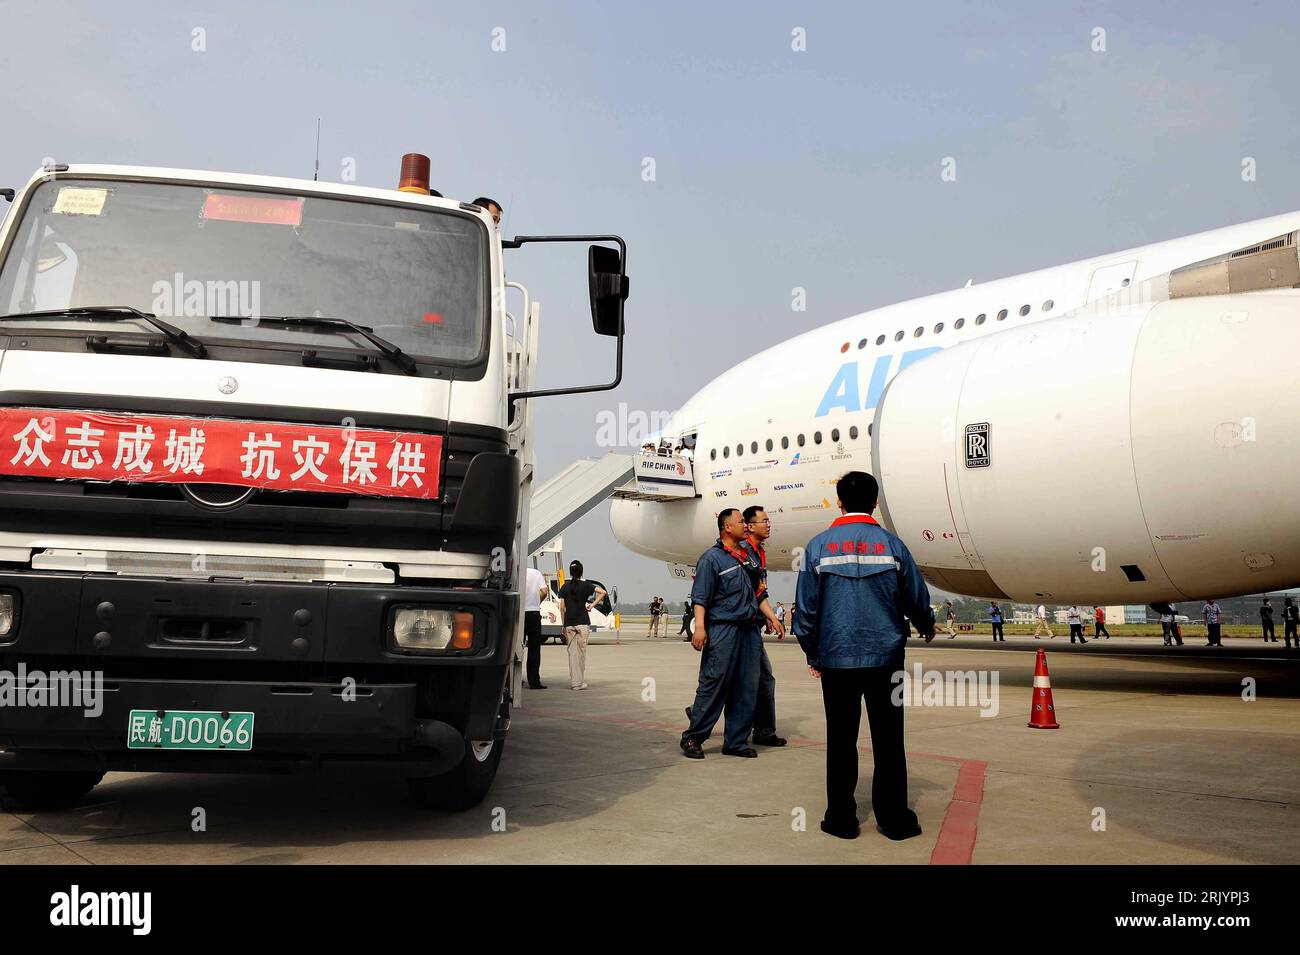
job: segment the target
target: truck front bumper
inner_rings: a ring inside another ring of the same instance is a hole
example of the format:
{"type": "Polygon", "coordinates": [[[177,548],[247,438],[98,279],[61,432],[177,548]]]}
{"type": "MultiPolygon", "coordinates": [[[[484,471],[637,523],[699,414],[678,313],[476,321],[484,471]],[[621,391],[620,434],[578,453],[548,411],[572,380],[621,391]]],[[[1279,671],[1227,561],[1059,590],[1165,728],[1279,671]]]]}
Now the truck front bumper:
{"type": "Polygon", "coordinates": [[[487,740],[501,734],[501,702],[517,626],[517,594],[493,591],[344,583],[281,583],[179,580],[48,572],[0,571],[0,591],[17,595],[16,627],[0,644],[0,671],[81,672],[102,683],[99,712],[85,706],[17,705],[0,697],[0,766],[158,770],[277,769],[339,760],[400,762],[417,774],[436,774],[460,761],[466,739],[487,740]],[[127,749],[127,736],[131,710],[254,712],[253,750],[245,752],[127,749]],[[392,621],[395,607],[415,605],[472,612],[475,620],[473,646],[444,653],[411,653],[393,644],[392,621]]]}

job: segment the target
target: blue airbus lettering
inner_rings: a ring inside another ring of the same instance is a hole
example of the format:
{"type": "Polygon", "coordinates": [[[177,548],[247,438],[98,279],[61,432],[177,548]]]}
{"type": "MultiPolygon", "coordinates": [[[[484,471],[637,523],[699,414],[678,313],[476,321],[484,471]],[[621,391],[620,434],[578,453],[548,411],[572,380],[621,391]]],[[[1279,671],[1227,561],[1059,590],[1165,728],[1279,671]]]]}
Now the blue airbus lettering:
{"type": "MultiPolygon", "coordinates": [[[[864,411],[874,409],[878,403],[887,382],[893,355],[881,355],[874,362],[868,384],[865,403],[860,400],[859,375],[859,363],[855,360],[841,365],[827,388],[814,417],[823,417],[838,407],[850,412],[864,411]]],[[[901,354],[898,372],[933,353],[942,350],[938,345],[907,351],[901,354]]]]}

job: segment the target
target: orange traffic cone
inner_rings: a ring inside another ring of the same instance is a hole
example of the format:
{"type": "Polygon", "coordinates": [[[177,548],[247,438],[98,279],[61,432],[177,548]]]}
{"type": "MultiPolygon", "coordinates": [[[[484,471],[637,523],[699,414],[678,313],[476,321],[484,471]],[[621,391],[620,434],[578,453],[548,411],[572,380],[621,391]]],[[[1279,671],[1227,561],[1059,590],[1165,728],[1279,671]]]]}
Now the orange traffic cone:
{"type": "Polygon", "coordinates": [[[1039,648],[1037,652],[1031,702],[1031,716],[1028,724],[1029,728],[1052,729],[1058,728],[1060,723],[1056,722],[1049,674],[1044,650],[1039,648]]]}

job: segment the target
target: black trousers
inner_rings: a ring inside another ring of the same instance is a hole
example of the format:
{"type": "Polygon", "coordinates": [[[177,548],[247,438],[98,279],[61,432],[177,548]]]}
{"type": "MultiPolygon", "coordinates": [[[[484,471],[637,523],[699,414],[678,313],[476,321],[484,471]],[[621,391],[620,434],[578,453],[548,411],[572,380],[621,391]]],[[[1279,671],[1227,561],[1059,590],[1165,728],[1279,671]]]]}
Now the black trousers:
{"type": "Polygon", "coordinates": [[[1300,647],[1300,634],[1297,633],[1297,623],[1287,621],[1284,625],[1284,639],[1289,647],[1293,638],[1295,638],[1297,647],[1300,647]]]}
{"type": "Polygon", "coordinates": [[[1277,642],[1273,621],[1269,620],[1264,620],[1262,623],[1264,641],[1267,642],[1271,639],[1273,642],[1277,642]]]}
{"type": "Polygon", "coordinates": [[[1005,642],[1005,637],[1003,631],[1003,622],[992,622],[993,639],[995,642],[999,640],[1005,642]]]}
{"type": "Polygon", "coordinates": [[[903,733],[904,717],[902,706],[895,705],[892,699],[896,666],[846,669],[822,669],[821,684],[827,727],[826,822],[837,827],[850,827],[859,824],[855,795],[858,779],[859,754],[857,748],[862,706],[865,701],[869,723],[874,765],[872,784],[872,808],[877,824],[887,832],[908,830],[917,825],[917,816],[908,808],[907,772],[903,733]]]}
{"type": "Polygon", "coordinates": [[[1221,625],[1217,623],[1207,624],[1208,641],[1206,645],[1218,646],[1222,646],[1221,625]]]}
{"type": "Polygon", "coordinates": [[[1095,621],[1095,639],[1105,635],[1109,640],[1110,636],[1103,622],[1095,621]]]}
{"type": "Polygon", "coordinates": [[[527,647],[526,668],[527,683],[533,687],[540,685],[540,650],[542,642],[542,628],[540,611],[526,611],[524,628],[527,647]]]}
{"type": "Polygon", "coordinates": [[[1073,645],[1077,636],[1079,642],[1084,643],[1085,641],[1082,624],[1070,624],[1070,641],[1073,645]]]}

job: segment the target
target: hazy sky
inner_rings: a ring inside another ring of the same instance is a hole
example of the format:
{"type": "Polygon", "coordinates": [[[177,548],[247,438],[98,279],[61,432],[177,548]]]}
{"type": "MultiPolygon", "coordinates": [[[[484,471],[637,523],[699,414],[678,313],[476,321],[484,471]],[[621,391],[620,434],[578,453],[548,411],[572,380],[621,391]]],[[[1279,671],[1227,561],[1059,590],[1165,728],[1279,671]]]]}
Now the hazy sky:
{"type": "MultiPolygon", "coordinates": [[[[506,233],[617,231],[629,243],[628,364],[619,392],[542,401],[538,468],[544,478],[578,456],[596,455],[597,414],[624,401],[631,412],[672,411],[711,377],[750,353],[846,315],[915,296],[1300,207],[1300,129],[1293,104],[1300,7],[1292,2],[864,4],[734,3],[367,3],[7,2],[0,2],[0,185],[21,185],[43,158],[219,169],[311,178],[317,116],[322,117],[321,178],[339,181],[350,162],[361,185],[394,186],[402,152],[430,154],[435,187],[451,197],[495,196],[507,205],[506,233]],[[791,311],[791,289],[807,289],[807,311],[791,311]],[[956,182],[940,180],[944,157],[956,159],[956,182]],[[1243,158],[1255,159],[1256,182],[1242,181],[1243,158]],[[795,28],[803,29],[807,50],[791,49],[795,28]]],[[[590,333],[582,252],[531,249],[513,253],[508,269],[543,301],[542,385],[551,386],[606,378],[612,349],[590,333]]],[[[633,556],[613,542],[604,505],[565,535],[566,552],[631,599],[678,591],[661,564],[633,556]]],[[[774,590],[788,599],[792,574],[774,590]]]]}

